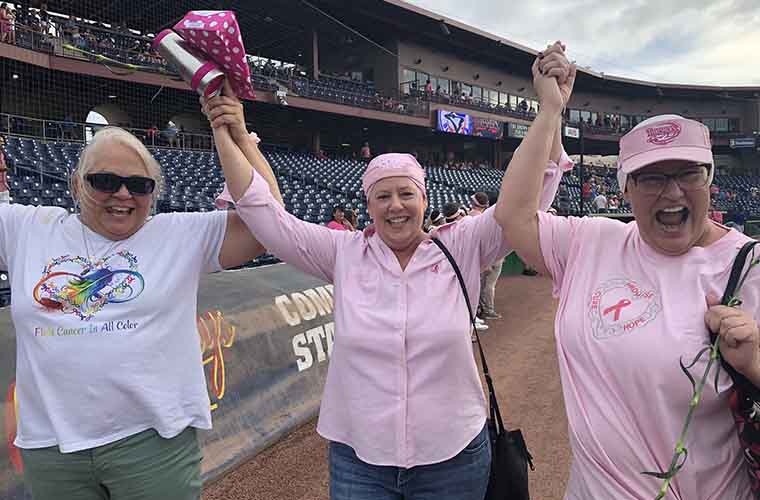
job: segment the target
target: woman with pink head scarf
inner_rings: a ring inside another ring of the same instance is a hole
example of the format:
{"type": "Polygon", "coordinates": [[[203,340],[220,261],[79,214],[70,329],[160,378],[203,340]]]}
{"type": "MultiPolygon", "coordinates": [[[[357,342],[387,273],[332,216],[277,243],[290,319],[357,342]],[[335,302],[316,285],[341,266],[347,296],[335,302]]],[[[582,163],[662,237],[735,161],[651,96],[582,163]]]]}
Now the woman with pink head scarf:
{"type": "MultiPolygon", "coordinates": [[[[718,305],[727,285],[736,255],[750,239],[707,218],[714,165],[708,129],[701,123],[675,115],[656,116],[641,123],[621,139],[617,179],[626,200],[631,204],[635,221],[627,224],[613,219],[562,217],[537,211],[542,162],[546,162],[558,122],[572,92],[575,68],[563,85],[553,77],[562,72],[564,46],[555,43],[533,64],[534,86],[541,100],[540,111],[508,169],[499,201],[506,209],[497,216],[511,245],[530,266],[552,277],[555,295],[559,297],[555,331],[573,458],[565,500],[655,498],[663,482],[643,471],[668,471],[692,399],[693,387],[679,366],[698,359],[691,370],[697,379],[704,373],[708,359],[696,356],[711,343],[711,333],[720,336],[720,351],[726,364],[756,388],[760,382],[760,356],[757,320],[760,303],[760,275],[752,269],[740,290],[741,308],[718,305]]],[[[681,469],[670,483],[666,498],[685,500],[749,500],[753,495],[729,404],[733,380],[723,369],[717,381],[708,383],[693,414],[685,444],[689,454],[680,456],[681,469]]]]}
{"type": "MultiPolygon", "coordinates": [[[[372,224],[362,232],[336,231],[300,220],[285,211],[272,195],[266,181],[254,171],[233,141],[226,139],[222,125],[228,118],[223,107],[207,106],[228,185],[222,198],[235,202],[238,213],[267,249],[284,261],[309,274],[334,284],[335,338],[320,411],[318,432],[330,442],[330,493],[332,500],[379,500],[392,499],[483,500],[487,486],[491,461],[490,442],[485,425],[487,407],[472,350],[469,313],[453,268],[422,227],[428,203],[424,170],[411,154],[393,153],[380,155],[369,161],[362,183],[372,224]]],[[[436,228],[431,235],[443,242],[456,259],[466,282],[471,303],[477,303],[481,270],[510,251],[494,207],[479,216],[436,228]]],[[[555,161],[548,162],[541,204],[548,208],[558,187],[562,172],[555,161]]],[[[572,167],[572,162],[563,161],[562,168],[572,167]]],[[[555,160],[559,161],[562,152],[558,149],[555,160]]]]}

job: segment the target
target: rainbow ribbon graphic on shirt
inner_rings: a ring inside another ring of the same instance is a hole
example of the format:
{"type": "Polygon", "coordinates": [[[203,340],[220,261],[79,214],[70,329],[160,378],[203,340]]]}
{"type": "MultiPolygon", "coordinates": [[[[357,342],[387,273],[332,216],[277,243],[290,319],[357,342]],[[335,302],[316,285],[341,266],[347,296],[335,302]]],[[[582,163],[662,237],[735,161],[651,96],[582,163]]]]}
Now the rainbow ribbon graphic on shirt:
{"type": "Polygon", "coordinates": [[[34,300],[47,310],[58,311],[69,314],[75,314],[81,319],[86,321],[95,316],[106,304],[128,302],[139,296],[144,289],[144,279],[137,269],[137,258],[125,250],[115,254],[102,258],[94,262],[80,256],[65,255],[50,261],[43,271],[43,275],[34,288],[33,293],[34,300]],[[126,263],[127,268],[115,268],[108,263],[118,257],[126,263]],[[80,268],[79,273],[68,270],[61,270],[61,266],[80,268]]]}

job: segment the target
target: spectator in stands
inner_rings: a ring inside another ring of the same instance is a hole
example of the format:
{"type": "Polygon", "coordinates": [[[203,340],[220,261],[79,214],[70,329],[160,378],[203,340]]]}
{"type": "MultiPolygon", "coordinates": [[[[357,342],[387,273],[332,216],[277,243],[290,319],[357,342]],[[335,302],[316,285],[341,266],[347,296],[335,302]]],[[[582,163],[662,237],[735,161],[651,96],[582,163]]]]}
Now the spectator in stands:
{"type": "MultiPolygon", "coordinates": [[[[15,281],[12,314],[17,336],[16,394],[19,402],[16,444],[22,451],[26,486],[35,500],[128,498],[137,499],[201,499],[201,453],[195,429],[211,429],[210,409],[196,321],[196,299],[199,280],[205,273],[242,265],[265,251],[234,211],[201,213],[166,213],[150,216],[162,184],[160,165],[138,139],[122,129],[108,127],[98,132],[83,151],[71,179],[72,194],[82,211],[76,216],[61,208],[11,204],[0,207],[0,262],[15,281]],[[166,252],[155,252],[158,244],[166,252]]],[[[230,123],[227,136],[235,136],[245,155],[260,154],[246,132],[230,123]]],[[[280,200],[273,175],[266,162],[258,161],[257,166],[280,200]]]]}
{"type": "Polygon", "coordinates": [[[608,205],[608,201],[603,191],[600,190],[596,196],[593,201],[597,213],[607,213],[608,205]]]}
{"type": "MultiPolygon", "coordinates": [[[[563,47],[556,45],[546,50],[533,66],[534,83],[542,108],[509,166],[503,186],[504,218],[498,218],[520,257],[551,277],[559,302],[555,326],[561,379],[563,384],[573,459],[565,498],[584,499],[650,498],[658,493],[663,481],[641,472],[667,470],[687,414],[693,417],[687,438],[688,456],[681,455],[681,465],[667,491],[675,498],[694,500],[754,498],[729,402],[730,376],[722,369],[713,389],[713,375],[693,415],[688,411],[694,388],[680,369],[711,343],[711,331],[718,335],[722,358],[756,387],[760,384],[757,317],[760,313],[760,274],[752,270],[739,293],[743,305],[729,308],[719,305],[737,252],[750,238],[708,220],[709,190],[714,165],[708,129],[701,123],[674,115],[660,115],[644,121],[620,140],[619,185],[633,208],[634,221],[628,224],[606,218],[565,218],[539,213],[537,202],[541,181],[540,168],[550,155],[549,143],[571,94],[575,72],[573,67],[567,80],[562,80],[564,69],[557,62],[563,47]],[[669,137],[668,141],[651,142],[650,137],[669,137]]],[[[697,378],[703,373],[708,360],[702,355],[692,371],[697,378]]]]}
{"type": "Polygon", "coordinates": [[[371,159],[371,151],[368,142],[364,142],[364,143],[360,151],[360,155],[363,160],[368,161],[371,159]]]}
{"type": "Polygon", "coordinates": [[[616,212],[619,208],[619,204],[618,199],[616,195],[612,195],[608,201],[608,210],[616,212]]]}
{"type": "Polygon", "coordinates": [[[346,207],[344,211],[344,216],[347,222],[354,230],[358,230],[359,228],[357,224],[358,223],[356,210],[349,207],[346,207]]]}
{"type": "Polygon", "coordinates": [[[452,201],[444,204],[442,208],[442,212],[445,219],[445,223],[451,223],[459,221],[467,215],[463,207],[459,202],[452,201]]]}
{"type": "Polygon", "coordinates": [[[11,12],[10,14],[11,9],[10,9],[5,2],[0,5],[0,42],[11,43],[10,39],[11,27],[11,12]]]}
{"type": "MultiPolygon", "coordinates": [[[[7,169],[8,165],[6,164],[5,155],[5,139],[1,134],[0,137],[0,171],[5,172],[7,169]]],[[[0,201],[0,204],[4,202],[0,201]]]]}
{"type": "MultiPolygon", "coordinates": [[[[496,284],[501,274],[504,259],[503,257],[498,259],[490,266],[485,267],[481,273],[481,283],[478,307],[478,317],[487,320],[500,319],[501,315],[495,310],[495,292],[496,284]]],[[[483,214],[491,204],[488,195],[483,192],[476,192],[471,196],[470,200],[472,208],[469,213],[470,216],[478,216],[483,214]]]]}
{"type": "Polygon", "coordinates": [[[430,214],[428,224],[427,223],[428,232],[434,227],[440,226],[445,223],[445,218],[441,211],[437,209],[433,209],[430,214]]]}
{"type": "MultiPolygon", "coordinates": [[[[228,185],[220,200],[232,202],[258,239],[283,261],[334,285],[335,342],[321,404],[318,432],[329,440],[331,500],[432,499],[483,500],[490,471],[490,443],[485,425],[487,407],[470,343],[470,319],[454,271],[422,226],[427,200],[424,171],[411,155],[394,153],[379,155],[368,164],[362,183],[373,225],[360,232],[335,231],[294,218],[272,197],[268,183],[253,171],[233,140],[216,123],[244,123],[243,117],[228,114],[229,98],[217,97],[202,101],[212,125],[228,185]],[[396,480],[402,472],[406,480],[402,486],[396,480]]],[[[479,216],[436,228],[431,235],[448,247],[460,266],[472,303],[478,297],[480,270],[508,252],[507,242],[491,208],[479,216]]],[[[555,164],[550,165],[542,201],[548,208],[561,178],[555,164]]]]}
{"type": "Polygon", "coordinates": [[[179,130],[174,122],[170,120],[167,124],[167,128],[162,132],[167,141],[170,147],[179,147],[178,136],[179,130]]]}
{"type": "Polygon", "coordinates": [[[326,225],[329,229],[344,231],[354,231],[355,227],[346,219],[345,214],[345,208],[342,206],[335,206],[332,212],[333,219],[326,225]]]}
{"type": "Polygon", "coordinates": [[[722,225],[724,221],[723,212],[714,208],[714,206],[711,206],[708,215],[709,219],[710,219],[722,225]]]}
{"type": "Polygon", "coordinates": [[[592,192],[591,183],[587,180],[583,182],[582,187],[582,197],[585,201],[586,200],[592,199],[592,192]]]}
{"type": "Polygon", "coordinates": [[[68,43],[74,43],[74,34],[75,30],[78,34],[78,26],[76,20],[73,16],[69,16],[62,26],[63,40],[68,43]]]}
{"type": "Polygon", "coordinates": [[[152,146],[155,146],[156,138],[158,136],[159,132],[157,125],[154,124],[150,129],[148,129],[146,137],[147,139],[148,144],[152,146]]]}

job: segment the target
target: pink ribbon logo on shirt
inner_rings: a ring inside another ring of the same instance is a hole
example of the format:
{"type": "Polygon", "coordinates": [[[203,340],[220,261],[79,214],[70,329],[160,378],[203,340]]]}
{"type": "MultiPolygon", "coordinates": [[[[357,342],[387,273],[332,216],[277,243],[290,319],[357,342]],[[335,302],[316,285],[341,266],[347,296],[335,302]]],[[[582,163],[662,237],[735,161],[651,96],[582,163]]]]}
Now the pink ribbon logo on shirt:
{"type": "Polygon", "coordinates": [[[618,321],[620,316],[621,310],[625,307],[629,306],[633,303],[627,299],[621,299],[618,303],[613,306],[609,307],[604,310],[603,315],[604,317],[610,313],[614,313],[614,321],[618,321]]]}
{"type": "Polygon", "coordinates": [[[589,316],[594,337],[598,339],[606,339],[631,333],[643,327],[655,319],[662,307],[659,292],[654,288],[626,278],[614,278],[604,282],[596,288],[592,294],[589,304],[589,316]]]}

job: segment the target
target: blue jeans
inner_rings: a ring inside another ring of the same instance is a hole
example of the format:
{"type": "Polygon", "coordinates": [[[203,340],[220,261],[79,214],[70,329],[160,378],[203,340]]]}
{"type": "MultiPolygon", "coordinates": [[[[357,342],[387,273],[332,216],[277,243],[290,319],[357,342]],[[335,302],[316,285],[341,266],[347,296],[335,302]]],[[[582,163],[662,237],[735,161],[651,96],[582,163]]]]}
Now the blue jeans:
{"type": "Polygon", "coordinates": [[[329,449],[330,484],[330,500],[484,500],[490,472],[491,456],[491,448],[486,426],[466,448],[453,458],[440,463],[413,467],[408,469],[391,466],[377,466],[366,463],[359,459],[352,448],[342,443],[330,442],[329,449]]]}

